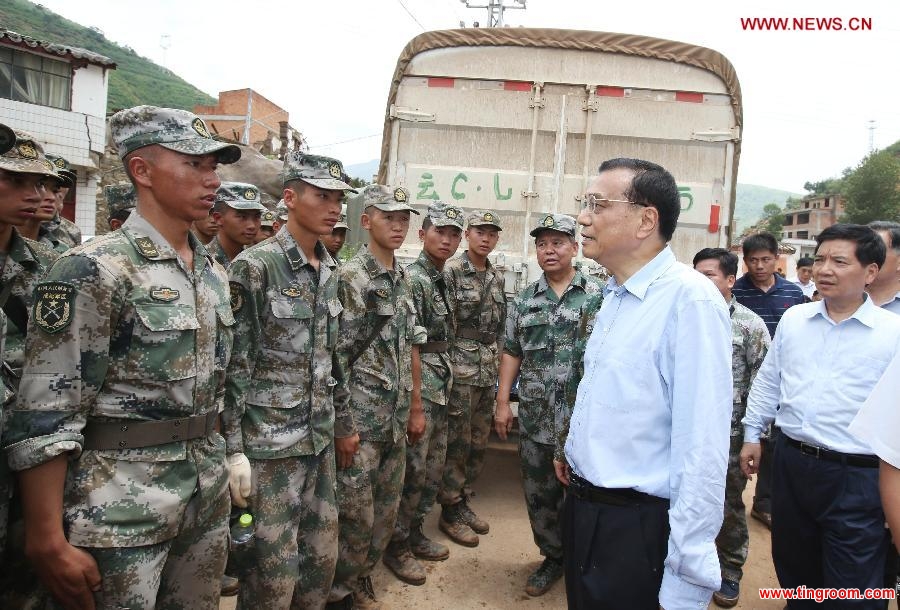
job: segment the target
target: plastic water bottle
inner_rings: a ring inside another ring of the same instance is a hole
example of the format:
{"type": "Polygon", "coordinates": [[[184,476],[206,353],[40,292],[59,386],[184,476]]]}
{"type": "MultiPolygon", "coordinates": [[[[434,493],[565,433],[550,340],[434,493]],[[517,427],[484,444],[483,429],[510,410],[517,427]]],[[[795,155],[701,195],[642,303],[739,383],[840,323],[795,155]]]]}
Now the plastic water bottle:
{"type": "Polygon", "coordinates": [[[253,551],[255,536],[255,526],[252,514],[246,513],[241,514],[238,520],[231,528],[231,557],[234,561],[238,569],[242,571],[247,569],[252,563],[253,559],[253,551]]]}

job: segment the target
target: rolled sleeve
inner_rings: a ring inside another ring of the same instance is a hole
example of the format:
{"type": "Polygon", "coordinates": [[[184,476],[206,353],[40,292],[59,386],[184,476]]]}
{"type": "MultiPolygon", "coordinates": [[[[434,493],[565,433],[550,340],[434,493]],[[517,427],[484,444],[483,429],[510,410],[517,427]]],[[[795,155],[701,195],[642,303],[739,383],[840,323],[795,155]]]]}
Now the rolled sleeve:
{"type": "Polygon", "coordinates": [[[746,413],[742,421],[744,425],[744,441],[748,443],[759,443],[761,436],[775,418],[780,398],[781,366],[780,358],[781,334],[780,329],[776,334],[750,388],[746,413]]]}

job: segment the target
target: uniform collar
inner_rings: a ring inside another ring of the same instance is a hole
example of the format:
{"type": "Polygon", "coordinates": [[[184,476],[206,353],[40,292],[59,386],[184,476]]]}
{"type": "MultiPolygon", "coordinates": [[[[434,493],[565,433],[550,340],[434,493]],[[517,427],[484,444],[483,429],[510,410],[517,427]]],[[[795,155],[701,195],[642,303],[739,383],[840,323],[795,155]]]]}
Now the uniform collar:
{"type": "MultiPolygon", "coordinates": [[[[123,232],[143,258],[150,260],[170,260],[179,258],[174,249],[152,224],[140,215],[136,208],[131,213],[121,228],[123,232]]],[[[189,245],[196,255],[207,259],[210,265],[214,262],[212,256],[204,245],[189,230],[188,235],[189,245]]]]}
{"type": "Polygon", "coordinates": [[[674,254],[668,245],[642,267],[621,286],[617,282],[615,276],[611,276],[607,283],[606,293],[615,292],[620,295],[623,290],[629,292],[642,301],[652,283],[664,274],[676,261],[674,254]]]}
{"type": "Polygon", "coordinates": [[[14,226],[12,229],[9,247],[7,254],[7,260],[16,262],[26,268],[32,268],[38,266],[38,261],[32,252],[27,239],[20,235],[20,234],[14,226]]]}
{"type": "Polygon", "coordinates": [[[422,249],[418,257],[417,261],[426,272],[432,281],[436,281],[442,279],[443,275],[441,271],[437,269],[434,263],[422,249]]]}
{"type": "MultiPolygon", "coordinates": [[[[848,319],[856,319],[861,323],[871,328],[875,327],[878,308],[872,301],[868,294],[864,292],[864,301],[860,306],[848,319]]],[[[807,318],[811,319],[817,315],[820,315],[827,320],[831,321],[826,308],[825,299],[810,304],[804,310],[804,314],[807,318]]]]}
{"type": "Polygon", "coordinates": [[[366,271],[370,278],[373,278],[392,271],[399,275],[403,276],[403,270],[400,266],[396,256],[394,256],[394,264],[392,269],[385,268],[372,254],[369,249],[367,244],[363,244],[360,248],[358,254],[362,259],[366,271]]]}
{"type": "MultiPolygon", "coordinates": [[[[299,246],[285,224],[279,230],[275,236],[275,240],[283,250],[293,271],[297,271],[304,266],[309,264],[308,258],[299,246]]],[[[336,268],[336,263],[320,241],[317,241],[315,245],[315,251],[320,263],[324,263],[328,267],[332,269],[336,268]]]]}
{"type": "MultiPolygon", "coordinates": [[[[575,273],[566,290],[567,291],[569,287],[578,287],[584,289],[587,282],[585,276],[576,268],[575,273]]],[[[535,285],[533,296],[546,292],[550,289],[549,284],[544,273],[542,273],[535,285]]]]}
{"type": "MultiPolygon", "coordinates": [[[[462,266],[463,270],[468,274],[474,274],[479,272],[469,258],[467,249],[462,254],[462,259],[463,261],[462,266]]],[[[486,259],[486,271],[493,271],[493,267],[489,259],[486,259]]]]}

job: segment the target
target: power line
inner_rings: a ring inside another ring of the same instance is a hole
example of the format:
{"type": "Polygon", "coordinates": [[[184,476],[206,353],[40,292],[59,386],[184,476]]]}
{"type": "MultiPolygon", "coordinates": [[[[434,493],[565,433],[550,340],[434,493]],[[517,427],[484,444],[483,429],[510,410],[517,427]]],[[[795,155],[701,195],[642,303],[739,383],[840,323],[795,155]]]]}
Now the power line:
{"type": "Polygon", "coordinates": [[[325,148],[342,144],[358,141],[375,137],[379,137],[383,135],[381,132],[373,134],[353,138],[346,140],[340,141],[322,145],[308,146],[309,149],[320,148],[325,148]]]}
{"type": "Polygon", "coordinates": [[[419,26],[424,32],[426,29],[419,21],[415,16],[407,7],[402,0],[396,0],[406,12],[419,26]]]}

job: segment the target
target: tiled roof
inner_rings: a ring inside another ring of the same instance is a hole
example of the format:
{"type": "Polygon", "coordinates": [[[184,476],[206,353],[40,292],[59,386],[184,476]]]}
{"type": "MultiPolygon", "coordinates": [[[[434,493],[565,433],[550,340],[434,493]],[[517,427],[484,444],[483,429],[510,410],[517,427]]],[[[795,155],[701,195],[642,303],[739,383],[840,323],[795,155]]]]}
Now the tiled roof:
{"type": "Polygon", "coordinates": [[[9,42],[17,46],[25,48],[40,49],[48,53],[69,58],[80,59],[90,63],[110,68],[115,68],[116,64],[112,59],[85,49],[62,44],[37,40],[0,27],[0,43],[9,42]]]}

